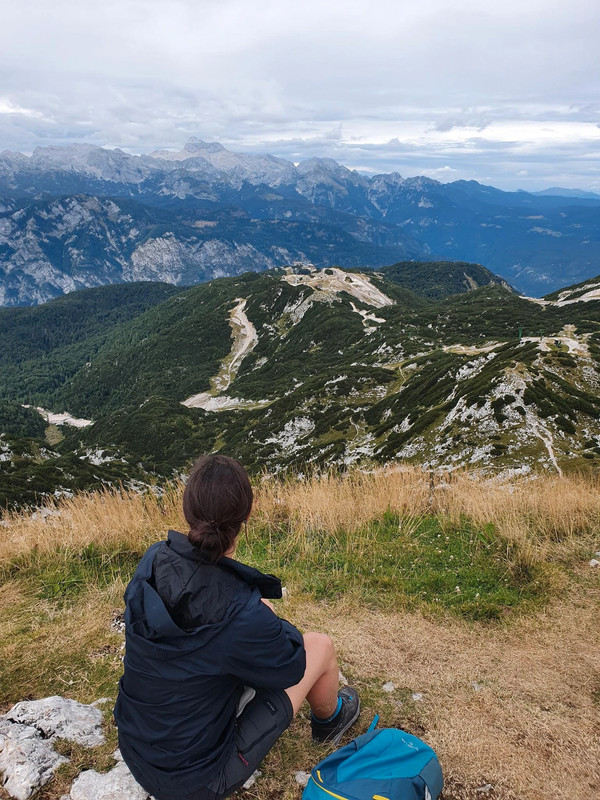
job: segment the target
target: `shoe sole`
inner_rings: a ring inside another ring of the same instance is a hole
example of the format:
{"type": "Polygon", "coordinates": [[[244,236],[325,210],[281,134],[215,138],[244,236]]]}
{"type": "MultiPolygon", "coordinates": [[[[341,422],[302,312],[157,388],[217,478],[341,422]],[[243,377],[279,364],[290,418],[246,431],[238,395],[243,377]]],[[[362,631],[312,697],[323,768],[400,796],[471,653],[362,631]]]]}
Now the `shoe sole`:
{"type": "Polygon", "coordinates": [[[357,720],[360,714],[361,707],[360,704],[360,700],[359,700],[356,712],[354,716],[350,719],[343,729],[336,734],[333,738],[326,740],[326,744],[332,744],[336,746],[339,744],[344,735],[349,729],[357,720]]]}

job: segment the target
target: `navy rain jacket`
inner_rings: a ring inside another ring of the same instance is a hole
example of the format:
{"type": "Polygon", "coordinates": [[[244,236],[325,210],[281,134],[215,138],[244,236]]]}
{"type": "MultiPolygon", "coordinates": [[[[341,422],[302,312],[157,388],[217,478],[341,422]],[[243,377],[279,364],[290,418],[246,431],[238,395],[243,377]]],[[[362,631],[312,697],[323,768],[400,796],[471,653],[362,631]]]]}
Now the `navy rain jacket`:
{"type": "Polygon", "coordinates": [[[204,785],[218,774],[235,749],[234,736],[235,712],[244,687],[286,689],[302,680],[306,665],[302,634],[291,624],[275,615],[260,598],[281,598],[281,583],[277,578],[225,557],[213,563],[206,562],[184,534],[169,530],[167,541],[157,542],[146,551],[125,593],[126,653],[115,713],[122,753],[134,776],[144,787],[159,794],[183,794],[204,785]]]}

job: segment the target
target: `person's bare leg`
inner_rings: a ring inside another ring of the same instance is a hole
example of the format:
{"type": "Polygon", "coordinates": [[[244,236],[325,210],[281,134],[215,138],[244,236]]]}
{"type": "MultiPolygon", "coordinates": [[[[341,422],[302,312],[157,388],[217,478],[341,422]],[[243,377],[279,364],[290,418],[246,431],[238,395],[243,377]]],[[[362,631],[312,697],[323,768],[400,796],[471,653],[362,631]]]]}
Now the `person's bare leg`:
{"type": "Polygon", "coordinates": [[[294,714],[298,712],[306,698],[315,716],[324,720],[333,715],[337,707],[339,682],[339,673],[335,649],[331,639],[328,635],[312,632],[308,632],[303,635],[306,654],[306,668],[304,676],[299,683],[285,690],[292,703],[294,714]]]}

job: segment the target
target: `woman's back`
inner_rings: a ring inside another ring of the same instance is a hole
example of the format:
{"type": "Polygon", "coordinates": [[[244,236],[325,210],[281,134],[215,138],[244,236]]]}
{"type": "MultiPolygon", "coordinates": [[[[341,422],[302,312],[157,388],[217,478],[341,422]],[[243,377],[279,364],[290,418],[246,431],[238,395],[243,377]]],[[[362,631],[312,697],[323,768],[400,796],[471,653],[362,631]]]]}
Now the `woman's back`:
{"type": "Polygon", "coordinates": [[[222,558],[213,563],[206,562],[183,534],[170,530],[167,541],[152,546],[144,556],[126,592],[126,656],[115,713],[122,751],[136,778],[146,783],[149,779],[165,793],[173,790],[173,774],[177,772],[177,786],[183,791],[208,781],[223,766],[234,747],[235,712],[246,682],[256,687],[285,687],[299,681],[306,667],[300,632],[261,603],[261,596],[281,597],[280,581],[232,559],[222,558]]]}
{"type": "Polygon", "coordinates": [[[125,593],[126,657],[115,712],[122,755],[137,781],[158,800],[222,800],[243,785],[288,726],[306,698],[312,708],[311,731],[314,739],[336,743],[359,716],[360,703],[355,689],[338,690],[338,667],[332,640],[324,634],[309,632],[304,635],[286,620],[278,617],[268,599],[281,598],[281,581],[233,559],[240,531],[252,511],[253,491],[247,474],[237,460],[217,454],[200,458],[189,476],[183,495],[183,512],[190,529],[187,536],[170,530],[167,541],[154,544],[143,557],[125,593]]]}

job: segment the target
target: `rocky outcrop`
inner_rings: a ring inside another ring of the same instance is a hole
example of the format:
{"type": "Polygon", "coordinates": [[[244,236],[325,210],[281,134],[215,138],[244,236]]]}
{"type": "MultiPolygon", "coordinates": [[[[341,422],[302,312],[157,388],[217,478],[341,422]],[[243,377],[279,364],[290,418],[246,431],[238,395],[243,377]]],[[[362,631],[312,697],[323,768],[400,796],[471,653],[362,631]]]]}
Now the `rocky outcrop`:
{"type": "MultiPolygon", "coordinates": [[[[71,740],[85,747],[94,747],[106,743],[102,728],[103,716],[98,706],[113,699],[103,698],[89,705],[56,696],[18,703],[0,718],[0,784],[14,800],[27,800],[51,779],[59,766],[68,759],[56,752],[52,744],[57,738],[71,740]]],[[[137,782],[123,761],[120,751],[116,750],[113,755],[116,763],[106,774],[92,769],[81,772],[74,781],[68,794],[60,800],[154,800],[137,782]]],[[[244,788],[252,786],[261,772],[256,771],[247,781],[244,788]]]]}
{"type": "Polygon", "coordinates": [[[35,727],[11,722],[5,718],[0,718],[0,773],[3,777],[0,783],[11,797],[21,800],[26,800],[40,787],[49,781],[59,765],[66,762],[65,758],[58,754],[35,727]]]}
{"type": "Polygon", "coordinates": [[[34,701],[19,702],[0,718],[0,784],[15,800],[26,800],[38,789],[49,781],[58,767],[68,760],[54,750],[53,743],[58,738],[69,739],[88,748],[104,744],[105,738],[101,728],[103,717],[101,711],[94,705],[86,705],[57,696],[34,701]]]}
{"type": "MultiPolygon", "coordinates": [[[[148,794],[135,780],[123,761],[119,760],[116,766],[107,773],[99,773],[94,770],[87,770],[81,773],[74,781],[69,794],[65,796],[60,800],[148,800],[148,794]]],[[[114,756],[120,759],[118,751],[114,756]]]]}
{"type": "Polygon", "coordinates": [[[87,747],[99,746],[105,743],[105,738],[101,728],[103,717],[102,712],[93,705],[85,705],[70,699],[66,699],[58,696],[53,696],[39,700],[20,702],[13,706],[4,717],[11,722],[32,726],[40,732],[42,736],[50,741],[58,737],[68,739],[87,747]]]}

